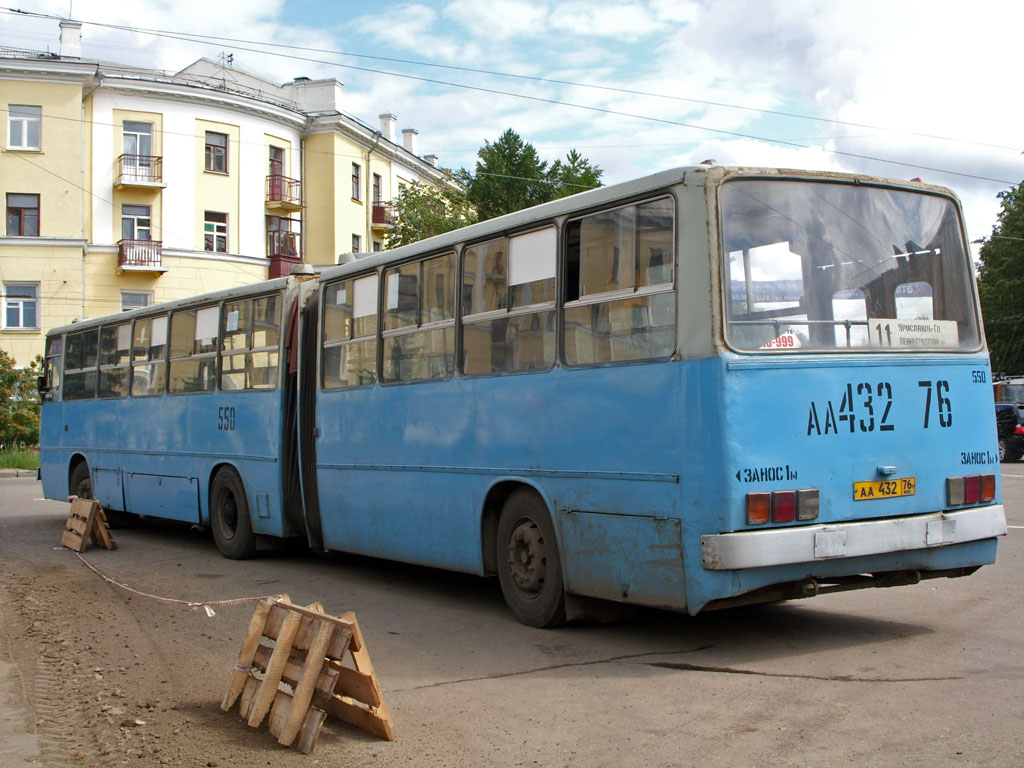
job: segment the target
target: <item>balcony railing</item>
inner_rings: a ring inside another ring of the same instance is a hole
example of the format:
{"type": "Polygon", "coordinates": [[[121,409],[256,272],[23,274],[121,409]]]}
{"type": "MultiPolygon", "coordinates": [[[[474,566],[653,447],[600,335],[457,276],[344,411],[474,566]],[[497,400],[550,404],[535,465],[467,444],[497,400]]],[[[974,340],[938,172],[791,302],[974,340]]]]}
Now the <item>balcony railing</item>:
{"type": "Polygon", "coordinates": [[[269,272],[269,279],[289,275],[293,266],[302,262],[301,234],[297,232],[273,230],[267,232],[267,255],[271,262],[269,272]]]}
{"type": "Polygon", "coordinates": [[[118,185],[153,185],[162,183],[162,157],[158,156],[130,154],[123,154],[117,158],[117,171],[116,176],[118,185]]]}
{"type": "Polygon", "coordinates": [[[290,210],[297,210],[302,207],[301,188],[301,181],[278,174],[271,174],[266,177],[266,201],[269,207],[277,207],[290,210]]]}
{"type": "Polygon", "coordinates": [[[162,241],[146,240],[124,239],[118,242],[119,262],[119,267],[161,269],[162,241]]]}
{"type": "Polygon", "coordinates": [[[377,202],[373,203],[372,220],[373,227],[384,227],[388,228],[393,227],[395,223],[394,206],[391,204],[377,202]]]}

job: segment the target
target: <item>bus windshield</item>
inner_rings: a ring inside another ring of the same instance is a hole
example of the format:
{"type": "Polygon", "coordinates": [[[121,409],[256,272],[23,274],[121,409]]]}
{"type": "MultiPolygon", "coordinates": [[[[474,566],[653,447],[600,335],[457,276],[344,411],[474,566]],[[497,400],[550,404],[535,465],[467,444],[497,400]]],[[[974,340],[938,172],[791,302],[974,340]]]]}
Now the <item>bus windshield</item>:
{"type": "Polygon", "coordinates": [[[766,351],[851,350],[860,351],[975,350],[980,344],[974,298],[957,207],[952,199],[934,194],[867,185],[793,180],[744,178],[726,182],[721,189],[722,233],[726,263],[726,334],[734,349],[766,351]]]}

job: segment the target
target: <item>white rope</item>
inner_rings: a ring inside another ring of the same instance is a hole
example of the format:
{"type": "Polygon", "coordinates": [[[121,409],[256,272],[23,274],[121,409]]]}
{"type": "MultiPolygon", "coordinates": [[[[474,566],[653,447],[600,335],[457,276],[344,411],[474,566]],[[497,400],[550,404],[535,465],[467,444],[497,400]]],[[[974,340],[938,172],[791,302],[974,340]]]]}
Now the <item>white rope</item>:
{"type": "Polygon", "coordinates": [[[134,589],[103,574],[90,563],[79,553],[69,549],[85,565],[105,582],[137,595],[165,603],[184,605],[195,611],[201,608],[205,611],[208,617],[212,617],[216,614],[211,606],[225,606],[238,605],[266,600],[279,601],[283,598],[281,594],[223,600],[207,601],[191,601],[165,597],[144,592],[134,589]]]}

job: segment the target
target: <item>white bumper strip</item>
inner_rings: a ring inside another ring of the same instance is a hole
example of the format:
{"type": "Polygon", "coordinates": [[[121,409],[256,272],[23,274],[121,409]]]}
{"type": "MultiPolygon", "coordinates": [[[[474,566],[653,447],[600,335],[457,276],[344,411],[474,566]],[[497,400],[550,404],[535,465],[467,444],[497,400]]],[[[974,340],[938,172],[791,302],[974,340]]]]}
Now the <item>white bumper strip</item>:
{"type": "Polygon", "coordinates": [[[949,512],[857,522],[789,527],[701,536],[703,567],[710,570],[728,570],[772,566],[932,548],[986,539],[1006,534],[1005,512],[1001,504],[949,512]]]}

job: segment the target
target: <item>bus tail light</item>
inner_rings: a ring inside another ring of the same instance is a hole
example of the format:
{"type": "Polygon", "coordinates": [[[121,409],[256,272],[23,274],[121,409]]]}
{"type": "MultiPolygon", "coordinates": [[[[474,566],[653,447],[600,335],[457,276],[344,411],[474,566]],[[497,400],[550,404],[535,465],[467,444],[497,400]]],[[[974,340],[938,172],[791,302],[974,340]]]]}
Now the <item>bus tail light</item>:
{"type": "Polygon", "coordinates": [[[808,521],[817,519],[820,505],[818,489],[810,488],[794,491],[790,490],[769,492],[748,493],[746,498],[747,524],[784,523],[796,521],[808,521]]]}
{"type": "Polygon", "coordinates": [[[961,506],[967,504],[974,504],[992,502],[995,498],[996,479],[994,474],[959,477],[950,477],[946,479],[947,501],[947,506],[961,506]]]}
{"type": "Polygon", "coordinates": [[[807,521],[817,519],[820,505],[818,488],[810,488],[797,491],[797,519],[800,521],[807,521]]]}
{"type": "Polygon", "coordinates": [[[772,521],[778,523],[792,522],[795,518],[796,510],[796,491],[777,491],[772,493],[772,521]]]}
{"type": "Polygon", "coordinates": [[[771,509],[771,493],[747,493],[747,520],[748,524],[761,524],[769,522],[771,509]]]}

